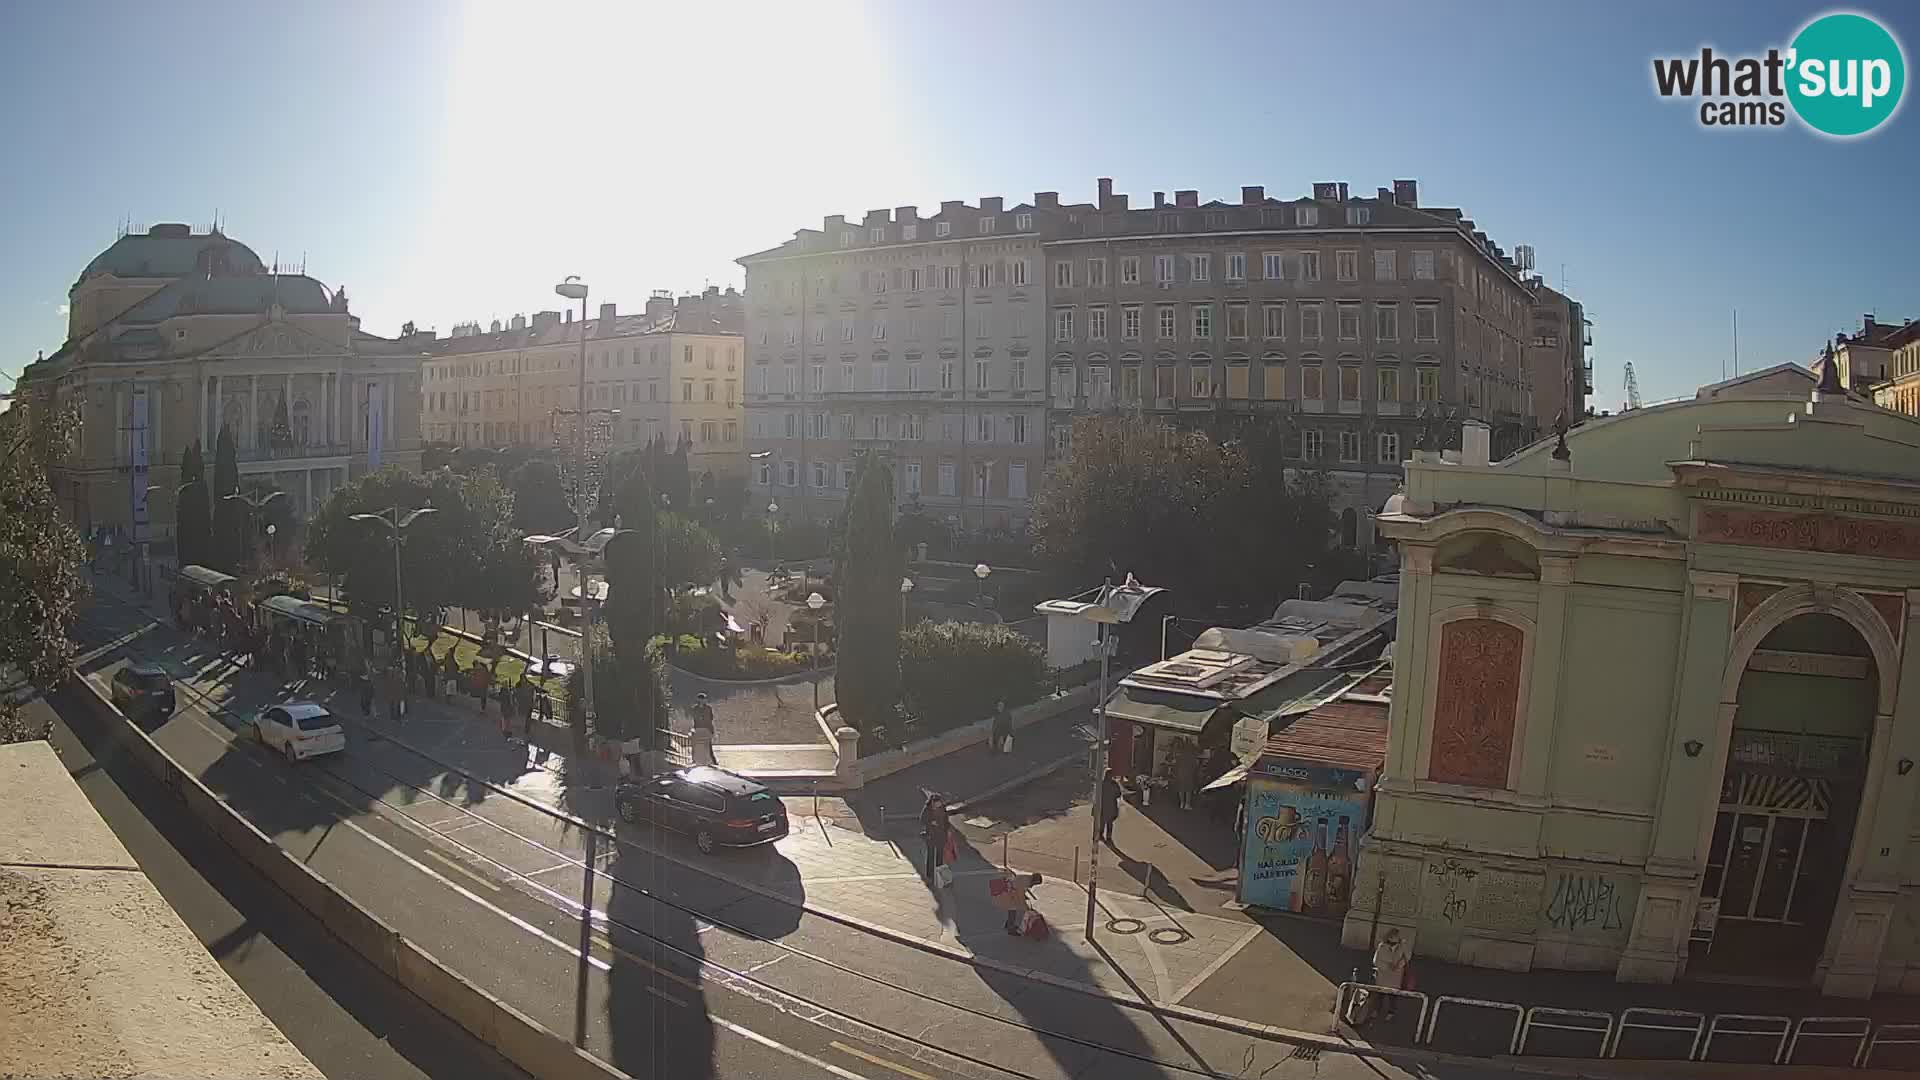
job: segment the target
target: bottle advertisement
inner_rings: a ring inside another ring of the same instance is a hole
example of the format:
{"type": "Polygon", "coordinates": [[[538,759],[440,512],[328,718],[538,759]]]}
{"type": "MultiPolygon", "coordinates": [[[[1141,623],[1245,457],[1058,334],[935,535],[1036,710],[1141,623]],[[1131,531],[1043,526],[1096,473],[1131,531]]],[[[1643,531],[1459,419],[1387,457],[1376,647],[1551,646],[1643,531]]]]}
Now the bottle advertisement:
{"type": "Polygon", "coordinates": [[[1371,784],[1365,771],[1264,762],[1249,776],[1247,823],[1241,867],[1240,901],[1246,905],[1333,919],[1344,915],[1349,905],[1357,844],[1367,825],[1371,784]]]}

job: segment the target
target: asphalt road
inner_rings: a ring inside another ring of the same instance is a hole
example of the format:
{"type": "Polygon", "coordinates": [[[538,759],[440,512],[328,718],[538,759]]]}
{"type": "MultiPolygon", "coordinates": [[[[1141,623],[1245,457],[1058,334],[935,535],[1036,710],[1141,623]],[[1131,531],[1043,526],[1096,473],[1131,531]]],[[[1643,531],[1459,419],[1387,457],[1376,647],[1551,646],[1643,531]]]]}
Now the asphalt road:
{"type": "Polygon", "coordinates": [[[307,913],[244,863],[193,819],[141,767],[120,755],[75,713],[78,731],[42,699],[27,704],[28,713],[53,720],[50,742],[86,796],[158,890],[229,975],[281,1031],[327,1076],[386,1080],[522,1080],[526,1075],[344,948],[307,913]],[[105,748],[106,760],[95,758],[94,748],[105,748]]]}
{"type": "MultiPolygon", "coordinates": [[[[751,893],[701,871],[699,857],[678,839],[622,827],[612,851],[589,850],[590,835],[530,806],[502,797],[391,742],[350,731],[347,753],[290,767],[245,737],[244,717],[203,709],[195,695],[182,691],[182,710],[153,732],[162,746],[278,842],[458,972],[560,1033],[584,1019],[586,1048],[638,1077],[839,1077],[843,1080],[1161,1077],[1399,1077],[1412,1075],[1385,1061],[1338,1054],[1296,1057],[1291,1046],[1180,1021],[921,952],[751,893]],[[577,899],[585,888],[593,918],[583,928],[577,899]]],[[[89,677],[103,682],[129,654],[212,668],[223,663],[168,635],[145,630],[144,615],[107,602],[91,611],[84,635],[92,645],[120,642],[84,665],[89,677]]],[[[1478,1064],[1417,1066],[1421,1075],[1465,1078],[1513,1073],[1478,1064]]],[[[769,848],[717,857],[761,860],[776,874],[785,857],[769,848]]]]}

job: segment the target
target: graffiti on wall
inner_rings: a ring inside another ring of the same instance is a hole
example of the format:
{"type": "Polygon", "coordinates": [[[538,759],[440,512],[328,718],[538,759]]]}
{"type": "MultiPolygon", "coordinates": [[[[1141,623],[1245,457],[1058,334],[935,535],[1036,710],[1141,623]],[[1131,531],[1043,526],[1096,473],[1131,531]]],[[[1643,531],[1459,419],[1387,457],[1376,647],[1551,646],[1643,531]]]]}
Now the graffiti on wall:
{"type": "Polygon", "coordinates": [[[1548,891],[1544,916],[1547,927],[1571,933],[1605,934],[1626,931],[1636,890],[1632,881],[1622,882],[1609,875],[1585,870],[1566,870],[1555,873],[1548,891]]]}
{"type": "Polygon", "coordinates": [[[1472,905],[1475,878],[1480,874],[1478,868],[1452,858],[1426,863],[1423,911],[1451,925],[1459,925],[1465,920],[1472,905]]]}

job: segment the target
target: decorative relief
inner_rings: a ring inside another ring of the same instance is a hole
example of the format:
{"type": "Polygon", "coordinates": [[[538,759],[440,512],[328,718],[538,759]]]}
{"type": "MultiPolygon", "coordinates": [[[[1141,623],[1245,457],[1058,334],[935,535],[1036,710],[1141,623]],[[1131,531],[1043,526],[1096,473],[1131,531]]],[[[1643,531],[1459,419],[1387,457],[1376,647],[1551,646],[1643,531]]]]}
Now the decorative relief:
{"type": "Polygon", "coordinates": [[[1787,550],[1852,555],[1887,559],[1920,560],[1920,525],[1840,516],[1826,513],[1796,514],[1777,512],[1701,508],[1694,537],[1697,542],[1737,544],[1787,550]]]}
{"type": "Polygon", "coordinates": [[[1742,582],[1739,586],[1738,599],[1734,623],[1737,629],[1759,605],[1784,587],[1780,585],[1752,582],[1742,582]]]}
{"type": "Polygon", "coordinates": [[[1714,492],[1710,497],[1713,502],[1725,502],[1808,511],[1868,514],[1880,516],[1920,518],[1920,504],[1891,503],[1848,498],[1798,495],[1781,492],[1754,491],[1723,489],[1714,492]]]}
{"type": "Polygon", "coordinates": [[[1896,643],[1900,641],[1906,619],[1904,598],[1897,595],[1870,593],[1863,593],[1863,597],[1880,613],[1896,643]]]}
{"type": "Polygon", "coordinates": [[[1442,628],[1437,693],[1433,716],[1433,739],[1429,775],[1435,781],[1491,788],[1507,787],[1520,684],[1524,634],[1519,628],[1491,618],[1465,618],[1446,623],[1442,628]]]}
{"type": "Polygon", "coordinates": [[[1757,650],[1750,655],[1746,670],[1854,679],[1868,678],[1870,664],[1867,657],[1846,655],[1780,650],[1757,650]]]}
{"type": "Polygon", "coordinates": [[[1530,552],[1524,554],[1515,550],[1520,545],[1508,542],[1497,534],[1480,534],[1458,548],[1448,545],[1436,562],[1437,568],[1445,571],[1471,573],[1486,576],[1538,579],[1539,574],[1537,563],[1529,560],[1530,552]]]}

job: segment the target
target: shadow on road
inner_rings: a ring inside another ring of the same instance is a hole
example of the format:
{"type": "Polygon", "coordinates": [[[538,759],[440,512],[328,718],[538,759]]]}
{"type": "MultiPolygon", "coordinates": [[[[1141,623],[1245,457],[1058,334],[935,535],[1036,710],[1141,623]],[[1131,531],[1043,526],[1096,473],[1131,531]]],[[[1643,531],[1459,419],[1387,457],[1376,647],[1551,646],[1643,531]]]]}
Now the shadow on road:
{"type": "Polygon", "coordinates": [[[714,1076],[715,1037],[698,959],[705,956],[695,920],[688,913],[653,900],[621,882],[649,877],[653,868],[639,865],[646,858],[631,847],[622,847],[607,870],[616,878],[607,903],[607,939],[615,947],[609,958],[605,1015],[609,1062],[634,1076],[695,1080],[714,1076]]]}

